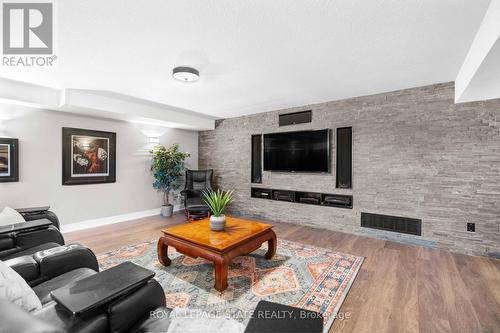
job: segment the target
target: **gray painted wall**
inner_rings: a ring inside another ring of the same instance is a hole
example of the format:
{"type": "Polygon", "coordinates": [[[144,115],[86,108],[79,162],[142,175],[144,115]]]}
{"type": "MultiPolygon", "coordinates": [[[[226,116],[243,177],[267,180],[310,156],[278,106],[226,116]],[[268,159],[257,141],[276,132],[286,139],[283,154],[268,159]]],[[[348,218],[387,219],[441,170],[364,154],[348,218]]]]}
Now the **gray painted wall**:
{"type": "Polygon", "coordinates": [[[133,124],[125,122],[72,115],[67,113],[20,108],[16,108],[0,105],[0,137],[6,136],[20,138],[20,181],[13,183],[0,183],[0,211],[5,206],[18,207],[51,205],[53,211],[57,213],[62,224],[66,224],[153,209],[161,207],[161,197],[151,186],[153,179],[150,171],[149,136],[159,136],[161,144],[169,145],[173,143],[179,143],[182,150],[190,152],[192,156],[187,163],[188,167],[197,168],[198,133],[181,130],[133,124]],[[62,158],[62,127],[72,127],[117,132],[117,166],[116,183],[89,185],[61,186],[62,158]]]}
{"type": "Polygon", "coordinates": [[[236,189],[236,198],[232,210],[242,214],[316,227],[434,246],[470,254],[498,255],[500,249],[500,100],[459,104],[454,104],[454,87],[451,82],[375,95],[263,113],[220,121],[216,130],[199,132],[199,168],[214,168],[217,184],[225,189],[236,189]],[[251,134],[310,129],[334,128],[353,126],[353,190],[335,189],[335,134],[331,147],[331,174],[297,174],[264,172],[262,185],[250,184],[251,134]],[[352,210],[264,200],[250,197],[251,186],[258,186],[297,190],[353,194],[354,206],[352,210]],[[423,220],[421,237],[360,228],[360,215],[361,211],[418,218],[423,220]],[[313,123],[278,128],[278,114],[313,109],[313,123]],[[466,222],[476,222],[476,233],[466,232],[466,222]]]}

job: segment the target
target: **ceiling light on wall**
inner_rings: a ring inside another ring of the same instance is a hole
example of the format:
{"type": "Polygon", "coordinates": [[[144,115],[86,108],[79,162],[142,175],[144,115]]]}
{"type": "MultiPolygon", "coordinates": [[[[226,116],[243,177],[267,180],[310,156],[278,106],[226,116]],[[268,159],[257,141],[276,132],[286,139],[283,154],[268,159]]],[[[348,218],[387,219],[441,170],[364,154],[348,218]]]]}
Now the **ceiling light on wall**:
{"type": "Polygon", "coordinates": [[[189,67],[175,67],[172,74],[174,78],[180,81],[185,82],[193,82],[198,80],[199,78],[199,71],[193,68],[189,67]]]}
{"type": "Polygon", "coordinates": [[[152,144],[159,144],[160,140],[159,141],[159,137],[149,137],[149,143],[152,144]]]}

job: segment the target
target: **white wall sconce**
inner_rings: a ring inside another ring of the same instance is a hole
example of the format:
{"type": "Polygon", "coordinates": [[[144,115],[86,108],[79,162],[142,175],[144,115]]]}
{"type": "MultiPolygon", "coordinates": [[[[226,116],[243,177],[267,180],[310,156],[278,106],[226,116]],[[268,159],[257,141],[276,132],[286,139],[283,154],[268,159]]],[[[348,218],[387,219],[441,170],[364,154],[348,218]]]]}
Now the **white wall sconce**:
{"type": "Polygon", "coordinates": [[[149,143],[152,144],[159,144],[160,140],[159,141],[159,137],[149,137],[149,143]]]}

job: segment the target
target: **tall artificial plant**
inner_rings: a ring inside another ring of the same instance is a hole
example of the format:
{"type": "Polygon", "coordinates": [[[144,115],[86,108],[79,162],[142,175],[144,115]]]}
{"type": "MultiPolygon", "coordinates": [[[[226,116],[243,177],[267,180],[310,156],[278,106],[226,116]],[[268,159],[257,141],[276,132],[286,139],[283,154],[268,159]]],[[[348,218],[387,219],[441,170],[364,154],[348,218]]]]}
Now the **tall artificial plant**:
{"type": "Polygon", "coordinates": [[[178,180],[182,175],[185,169],[184,162],[191,154],[179,151],[179,145],[174,144],[168,148],[161,145],[155,146],[151,152],[152,158],[151,170],[155,179],[153,187],[163,193],[163,199],[164,205],[169,205],[169,195],[170,191],[179,187],[178,180]]]}

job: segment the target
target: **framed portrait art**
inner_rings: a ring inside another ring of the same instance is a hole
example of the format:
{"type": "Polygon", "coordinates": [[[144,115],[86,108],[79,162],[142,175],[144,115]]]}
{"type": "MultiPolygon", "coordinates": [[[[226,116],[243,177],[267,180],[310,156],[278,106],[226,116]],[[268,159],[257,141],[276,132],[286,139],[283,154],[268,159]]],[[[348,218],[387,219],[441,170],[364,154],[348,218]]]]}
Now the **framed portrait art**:
{"type": "Polygon", "coordinates": [[[116,133],[83,129],[69,128],[63,127],[62,132],[63,158],[62,171],[62,185],[76,185],[106,183],[111,183],[116,181],[116,133]]]}
{"type": "Polygon", "coordinates": [[[17,182],[19,179],[19,140],[11,138],[0,138],[0,182],[17,182]]]}

